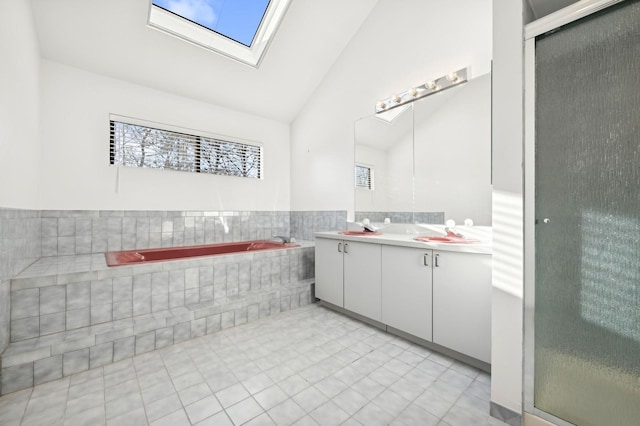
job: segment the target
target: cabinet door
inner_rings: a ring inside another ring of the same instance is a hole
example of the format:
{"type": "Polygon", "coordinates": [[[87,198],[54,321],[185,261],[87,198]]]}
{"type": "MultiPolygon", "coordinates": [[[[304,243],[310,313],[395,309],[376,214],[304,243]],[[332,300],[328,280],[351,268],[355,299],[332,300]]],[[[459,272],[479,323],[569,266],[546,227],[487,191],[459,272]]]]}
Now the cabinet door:
{"type": "Polygon", "coordinates": [[[382,305],[382,322],[392,327],[429,341],[432,341],[432,250],[426,250],[413,248],[392,246],[382,246],[381,271],[382,305]]]}
{"type": "Polygon", "coordinates": [[[380,263],[381,251],[381,245],[372,243],[365,243],[346,241],[344,247],[344,308],[372,319],[381,321],[381,267],[380,263]]]}
{"type": "Polygon", "coordinates": [[[433,342],[486,362],[490,364],[491,330],[491,256],[479,254],[434,251],[433,284],[433,342]]]}
{"type": "Polygon", "coordinates": [[[343,308],[343,250],[344,242],[331,239],[315,238],[315,296],[320,299],[343,308]]]}

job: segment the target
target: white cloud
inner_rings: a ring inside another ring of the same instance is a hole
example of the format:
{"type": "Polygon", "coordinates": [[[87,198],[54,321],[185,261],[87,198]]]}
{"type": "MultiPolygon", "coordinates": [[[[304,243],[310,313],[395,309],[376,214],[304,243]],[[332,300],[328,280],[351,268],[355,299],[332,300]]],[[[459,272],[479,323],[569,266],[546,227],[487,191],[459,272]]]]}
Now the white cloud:
{"type": "Polygon", "coordinates": [[[214,1],[210,0],[169,0],[167,8],[177,14],[211,28],[215,28],[217,21],[217,16],[213,6],[214,1]]]}

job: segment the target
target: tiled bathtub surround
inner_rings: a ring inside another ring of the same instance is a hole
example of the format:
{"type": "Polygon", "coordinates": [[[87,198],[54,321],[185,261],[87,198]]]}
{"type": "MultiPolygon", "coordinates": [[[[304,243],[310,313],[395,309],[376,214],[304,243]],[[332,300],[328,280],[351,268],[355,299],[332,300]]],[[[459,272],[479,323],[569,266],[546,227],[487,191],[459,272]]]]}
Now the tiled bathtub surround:
{"type": "MultiPolygon", "coordinates": [[[[126,319],[129,311],[133,315],[151,308],[150,313],[140,315],[155,315],[158,307],[166,304],[174,310],[180,298],[177,294],[160,295],[155,293],[159,284],[152,290],[151,307],[133,304],[133,292],[130,299],[118,300],[114,290],[110,304],[106,295],[92,297],[91,288],[97,294],[101,278],[84,278],[74,283],[70,275],[93,270],[94,265],[103,263],[103,251],[190,245],[260,239],[268,239],[275,235],[293,236],[300,240],[313,239],[313,232],[340,229],[346,226],[347,211],[264,212],[256,211],[217,212],[213,211],[108,211],[86,210],[75,211],[0,209],[0,354],[9,346],[11,333],[17,339],[32,341],[41,335],[40,339],[49,339],[58,333],[67,333],[76,326],[95,327],[96,322],[109,317],[117,321],[126,319]],[[30,287],[24,287],[14,306],[10,306],[10,280],[39,258],[41,259],[29,268],[32,275],[48,276],[49,283],[30,287]],[[27,315],[23,312],[21,306],[33,304],[39,313],[27,315]],[[10,328],[13,320],[14,332],[10,328]]],[[[40,369],[47,365],[56,369],[61,359],[54,357],[48,361],[39,363],[40,369]]],[[[184,297],[194,299],[195,289],[185,289],[184,297]]],[[[247,273],[238,266],[237,273],[232,266],[231,277],[247,273]]],[[[201,327],[201,322],[191,310],[195,327],[201,327]]],[[[304,273],[313,278],[313,266],[304,273]]],[[[112,281],[113,290],[124,283],[112,281]]],[[[247,316],[254,315],[252,311],[247,306],[247,316]]],[[[146,294],[146,288],[138,292],[146,294]]],[[[0,378],[0,383],[9,380],[0,378]]]]}
{"type": "Polygon", "coordinates": [[[199,258],[107,269],[102,254],[72,256],[42,259],[11,280],[11,344],[2,357],[2,394],[12,392],[92,368],[102,366],[146,352],[308,304],[312,301],[312,284],[314,272],[314,248],[308,243],[299,248],[199,258]]]}
{"type": "Polygon", "coordinates": [[[167,211],[42,211],[42,256],[100,253],[107,251],[206,244],[246,240],[267,239],[275,235],[290,235],[290,212],[257,212],[167,211]]]}
{"type": "Polygon", "coordinates": [[[0,353],[5,349],[9,342],[9,314],[10,310],[9,301],[10,284],[9,279],[41,256],[41,220],[39,211],[0,208],[0,353]]]}
{"type": "Polygon", "coordinates": [[[42,214],[42,256],[100,253],[107,251],[208,244],[234,241],[268,239],[275,235],[293,236],[303,240],[313,240],[313,232],[341,229],[346,225],[346,211],[319,211],[299,212],[279,211],[271,212],[249,211],[220,212],[210,211],[58,211],[44,210],[42,214]]]}

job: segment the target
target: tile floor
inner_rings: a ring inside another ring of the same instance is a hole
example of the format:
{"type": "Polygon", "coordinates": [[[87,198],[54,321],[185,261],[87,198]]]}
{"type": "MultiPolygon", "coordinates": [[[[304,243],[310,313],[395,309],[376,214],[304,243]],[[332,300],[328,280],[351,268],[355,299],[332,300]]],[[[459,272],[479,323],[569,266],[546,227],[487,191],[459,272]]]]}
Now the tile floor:
{"type": "Polygon", "coordinates": [[[4,396],[0,398],[0,425],[201,425],[452,425],[505,425],[489,416],[490,377],[485,373],[315,304],[309,306],[179,344],[4,396]]]}

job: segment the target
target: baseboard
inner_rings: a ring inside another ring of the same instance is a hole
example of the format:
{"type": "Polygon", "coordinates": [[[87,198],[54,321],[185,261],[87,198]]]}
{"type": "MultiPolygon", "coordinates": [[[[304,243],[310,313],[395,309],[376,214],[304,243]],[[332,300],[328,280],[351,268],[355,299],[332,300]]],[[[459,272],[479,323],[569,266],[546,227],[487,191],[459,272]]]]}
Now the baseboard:
{"type": "Polygon", "coordinates": [[[490,415],[495,418],[499,420],[512,426],[522,426],[522,414],[518,412],[513,411],[507,408],[492,401],[490,404],[490,415]]]}

